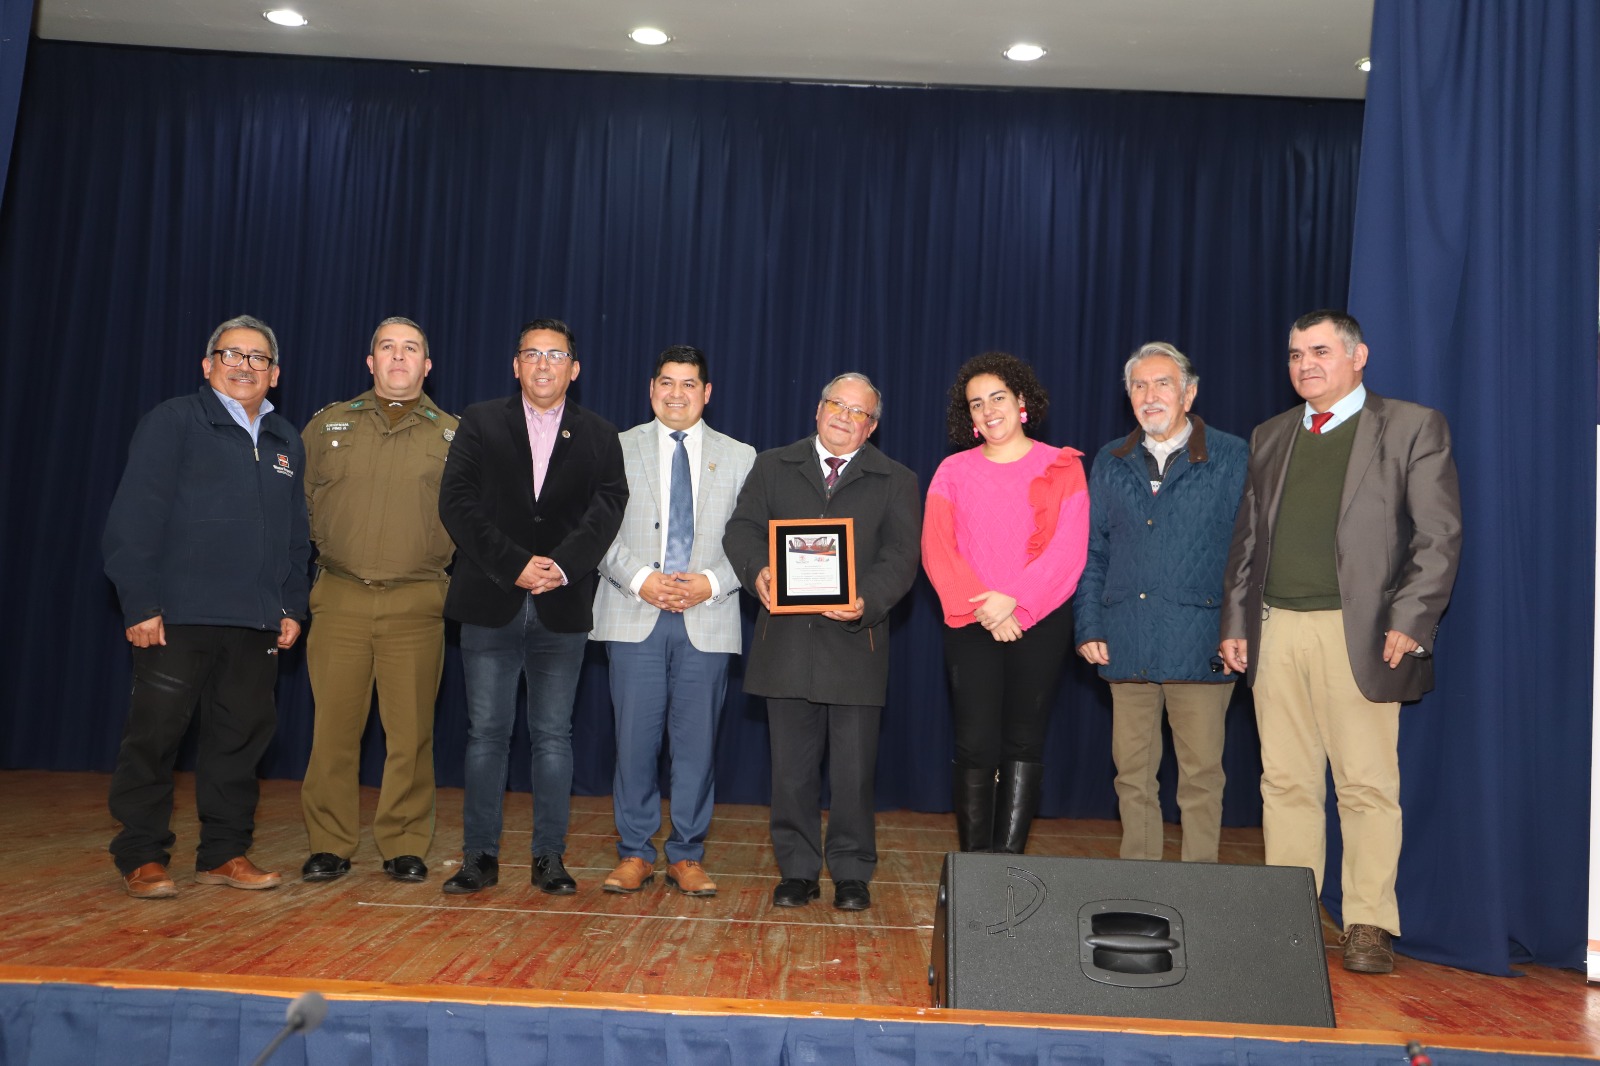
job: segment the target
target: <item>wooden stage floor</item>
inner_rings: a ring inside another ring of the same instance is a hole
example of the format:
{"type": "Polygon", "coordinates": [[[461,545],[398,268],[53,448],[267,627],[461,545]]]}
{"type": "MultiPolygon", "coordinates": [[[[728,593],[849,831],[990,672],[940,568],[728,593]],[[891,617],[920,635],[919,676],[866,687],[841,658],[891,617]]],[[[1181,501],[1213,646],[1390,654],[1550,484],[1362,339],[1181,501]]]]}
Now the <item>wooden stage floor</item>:
{"type": "MultiPolygon", "coordinates": [[[[349,876],[328,884],[298,881],[306,850],[296,782],[264,781],[254,862],[286,875],[279,890],[250,893],[188,881],[196,835],[192,775],[179,776],[174,872],[182,890],[174,900],[136,901],[126,896],[105,848],[114,828],[105,806],[106,774],[0,772],[0,848],[10,858],[0,871],[0,981],[58,981],[217,988],[282,994],[309,987],[349,995],[692,1011],[938,1020],[1212,1034],[1267,1035],[1266,1028],[930,1010],[927,977],[935,892],[942,858],[956,843],[950,816],[892,812],[879,814],[880,862],[870,911],[835,912],[827,882],[821,903],[797,910],[773,909],[769,899],[776,877],[763,807],[719,805],[705,864],[721,888],[715,899],[689,899],[657,881],[636,895],[605,894],[599,884],[616,860],[609,797],[575,798],[567,862],[580,887],[575,897],[547,897],[530,887],[526,853],[532,811],[526,793],[507,797],[501,885],[476,896],[445,896],[439,887],[459,861],[461,792],[443,789],[428,882],[405,886],[386,878],[367,838],[349,876]]],[[[1328,958],[1339,1030],[1271,1030],[1284,1038],[1435,1045],[1589,1056],[1600,1054],[1600,996],[1579,973],[1529,966],[1520,978],[1497,978],[1400,958],[1394,975],[1347,975],[1331,946],[1328,958]]],[[[1113,822],[1042,820],[1035,826],[1030,853],[1115,858],[1118,828],[1113,822]]],[[[1261,863],[1260,830],[1224,830],[1223,861],[1261,863]]],[[[368,825],[376,792],[363,790],[368,825]]],[[[1175,827],[1169,826],[1169,855],[1175,855],[1175,827]]]]}

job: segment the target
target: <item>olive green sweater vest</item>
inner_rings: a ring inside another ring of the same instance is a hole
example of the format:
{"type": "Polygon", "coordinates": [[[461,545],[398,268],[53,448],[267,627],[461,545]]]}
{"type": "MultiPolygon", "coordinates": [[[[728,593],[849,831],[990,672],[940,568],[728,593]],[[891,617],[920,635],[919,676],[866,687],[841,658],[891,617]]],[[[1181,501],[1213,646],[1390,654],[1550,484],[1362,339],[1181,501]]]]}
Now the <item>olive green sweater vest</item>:
{"type": "Polygon", "coordinates": [[[1336,527],[1346,472],[1359,419],[1359,413],[1332,430],[1318,436],[1302,428],[1295,438],[1275,526],[1264,599],[1269,606],[1298,611],[1336,610],[1341,607],[1336,554],[1336,527]]]}

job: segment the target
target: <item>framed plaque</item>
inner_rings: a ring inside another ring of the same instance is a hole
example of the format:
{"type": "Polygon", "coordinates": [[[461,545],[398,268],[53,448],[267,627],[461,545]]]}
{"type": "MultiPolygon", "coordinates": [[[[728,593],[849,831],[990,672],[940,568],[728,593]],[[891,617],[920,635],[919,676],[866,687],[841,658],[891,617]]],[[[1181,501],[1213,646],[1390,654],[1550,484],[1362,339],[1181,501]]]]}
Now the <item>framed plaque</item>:
{"type": "Polygon", "coordinates": [[[769,524],[769,564],[771,572],[771,614],[819,613],[850,607],[857,597],[854,558],[853,518],[834,518],[772,520],[769,524]]]}

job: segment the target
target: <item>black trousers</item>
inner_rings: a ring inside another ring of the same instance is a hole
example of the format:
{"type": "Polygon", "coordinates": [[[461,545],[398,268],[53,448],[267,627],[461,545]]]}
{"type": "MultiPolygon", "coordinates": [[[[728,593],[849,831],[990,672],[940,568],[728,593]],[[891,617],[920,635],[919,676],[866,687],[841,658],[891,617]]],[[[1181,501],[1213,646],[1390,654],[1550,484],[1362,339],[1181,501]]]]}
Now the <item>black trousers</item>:
{"type": "Polygon", "coordinates": [[[1070,604],[1064,604],[1039,621],[1017,641],[999,642],[979,624],[944,629],[943,638],[955,730],[955,753],[958,766],[978,768],[996,767],[1003,761],[1042,762],[1050,711],[1063,663],[1070,652],[1073,628],[1070,604]]]}
{"type": "Polygon", "coordinates": [[[275,731],[274,688],[278,674],[277,633],[235,626],[166,626],[166,645],[134,650],[131,706],[109,794],[110,814],[124,826],[109,846],[117,866],[124,874],[148,862],[169,863],[175,838],[170,826],[173,803],[173,770],[183,739],[197,713],[196,806],[202,828],[195,869],[211,870],[249,851],[259,790],[256,768],[275,731]]]}
{"type": "Polygon", "coordinates": [[[828,763],[831,799],[825,854],[831,879],[871,881],[876,862],[874,785],[881,707],[819,704],[797,699],[768,699],[772,765],[771,837],[782,877],[818,880],[824,856],[821,822],[821,773],[825,751],[828,763]]]}

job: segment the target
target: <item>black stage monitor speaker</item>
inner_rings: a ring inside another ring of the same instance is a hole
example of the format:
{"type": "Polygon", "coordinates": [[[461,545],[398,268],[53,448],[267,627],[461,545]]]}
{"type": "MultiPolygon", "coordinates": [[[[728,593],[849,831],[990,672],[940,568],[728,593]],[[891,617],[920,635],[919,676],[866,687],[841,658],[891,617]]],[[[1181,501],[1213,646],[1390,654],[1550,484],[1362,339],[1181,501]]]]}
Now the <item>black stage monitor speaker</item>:
{"type": "Polygon", "coordinates": [[[948,854],[945,861],[937,899],[930,978],[936,1007],[1332,1027],[1335,1020],[1312,871],[1300,868],[984,854],[948,854]]]}

